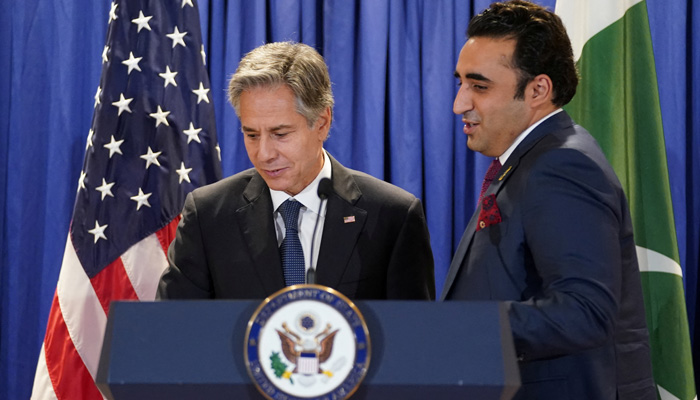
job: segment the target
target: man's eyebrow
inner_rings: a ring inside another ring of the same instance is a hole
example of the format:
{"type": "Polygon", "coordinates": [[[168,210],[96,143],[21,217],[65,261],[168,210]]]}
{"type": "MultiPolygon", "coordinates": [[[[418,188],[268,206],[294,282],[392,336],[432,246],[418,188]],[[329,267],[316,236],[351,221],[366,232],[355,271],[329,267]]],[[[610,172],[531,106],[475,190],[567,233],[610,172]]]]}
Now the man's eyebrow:
{"type": "MultiPolygon", "coordinates": [[[[290,129],[294,126],[287,124],[281,124],[270,128],[270,131],[275,132],[282,130],[289,129],[290,129]]],[[[256,132],[257,130],[253,128],[242,125],[244,126],[241,127],[242,131],[249,132],[256,132]]]]}
{"type": "Polygon", "coordinates": [[[467,80],[468,79],[480,81],[491,83],[494,82],[480,73],[468,73],[466,76],[467,80]]]}
{"type": "MultiPolygon", "coordinates": [[[[465,78],[468,79],[490,83],[494,82],[480,73],[469,73],[465,75],[465,78]]],[[[453,74],[454,74],[455,78],[460,78],[460,74],[455,70],[453,74]]]]}
{"type": "Polygon", "coordinates": [[[270,128],[270,131],[276,132],[277,131],[289,129],[290,129],[294,126],[287,124],[281,124],[270,128]]]}

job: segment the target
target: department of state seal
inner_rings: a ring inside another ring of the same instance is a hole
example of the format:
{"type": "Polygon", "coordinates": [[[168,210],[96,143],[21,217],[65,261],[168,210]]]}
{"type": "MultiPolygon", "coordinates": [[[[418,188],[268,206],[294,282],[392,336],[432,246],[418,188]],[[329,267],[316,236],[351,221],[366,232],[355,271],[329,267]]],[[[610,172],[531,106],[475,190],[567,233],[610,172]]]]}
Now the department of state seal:
{"type": "Polygon", "coordinates": [[[270,399],[302,399],[347,398],[356,390],[367,372],[370,356],[370,344],[368,331],[364,319],[353,303],[342,294],[330,288],[318,285],[296,285],[281,290],[263,301],[249,321],[245,342],[245,361],[251,378],[263,395],[270,399]]]}

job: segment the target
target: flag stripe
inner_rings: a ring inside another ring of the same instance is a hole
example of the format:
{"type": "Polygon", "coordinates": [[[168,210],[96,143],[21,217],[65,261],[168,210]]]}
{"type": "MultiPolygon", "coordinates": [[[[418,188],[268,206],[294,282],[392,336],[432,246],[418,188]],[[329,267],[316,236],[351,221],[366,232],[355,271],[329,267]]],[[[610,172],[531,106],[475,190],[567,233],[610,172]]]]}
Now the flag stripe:
{"type": "Polygon", "coordinates": [[[624,0],[620,1],[602,0],[558,0],[555,7],[555,13],[560,16],[570,36],[575,61],[578,61],[581,56],[585,43],[592,37],[616,21],[623,17],[625,13],[628,9],[643,0],[624,0]]]}
{"type": "Polygon", "coordinates": [[[126,272],[123,264],[121,258],[118,258],[111,263],[98,274],[90,279],[93,288],[104,311],[105,315],[108,315],[111,301],[116,300],[137,300],[138,298],[126,272]]]}
{"type": "MultiPolygon", "coordinates": [[[[45,356],[48,367],[48,371],[56,398],[62,400],[79,399],[103,399],[93,382],[93,377],[87,369],[70,336],[61,311],[58,294],[56,294],[51,309],[48,326],[52,335],[47,335],[45,339],[45,356]]],[[[44,388],[46,392],[50,388],[44,388]]]]}
{"type": "Polygon", "coordinates": [[[181,218],[181,215],[179,215],[165,227],[159,230],[156,234],[160,242],[164,252],[167,257],[167,253],[170,243],[174,240],[177,227],[181,218]]]}
{"type": "Polygon", "coordinates": [[[123,263],[123,267],[130,280],[130,284],[133,284],[133,289],[138,295],[138,299],[154,299],[159,279],[168,264],[167,259],[160,241],[160,237],[169,234],[160,232],[172,230],[171,223],[157,233],[147,237],[133,246],[125,252],[121,259],[123,263]]]}
{"type": "Polygon", "coordinates": [[[51,382],[47,367],[45,355],[45,346],[42,344],[36,373],[33,385],[31,400],[39,399],[52,400],[58,400],[53,390],[53,386],[51,382]]]}
{"type": "MultiPolygon", "coordinates": [[[[57,286],[57,295],[61,313],[69,334],[81,358],[92,376],[96,375],[106,322],[106,315],[88,277],[85,273],[79,261],[69,237],[67,244],[57,286]]],[[[51,361],[47,356],[47,361],[51,366],[51,361]]]]}
{"type": "Polygon", "coordinates": [[[46,365],[53,365],[47,369],[51,382],[43,378],[43,386],[51,384],[54,388],[42,387],[41,380],[36,378],[32,398],[48,398],[40,393],[54,393],[60,399],[70,399],[78,393],[89,394],[92,390],[73,392],[71,388],[77,388],[79,383],[88,379],[92,388],[98,393],[93,381],[96,375],[109,305],[109,301],[124,299],[154,299],[159,277],[167,266],[167,260],[161,240],[166,240],[174,235],[177,219],[155,234],[149,236],[129,249],[122,258],[116,260],[89,281],[80,266],[69,238],[67,244],[55,299],[51,310],[45,341],[44,360],[40,360],[36,376],[40,378],[46,365]],[[64,379],[63,370],[71,372],[71,380],[64,379]],[[84,326],[86,320],[91,320],[90,329],[84,326]],[[66,323],[63,313],[68,314],[70,323],[66,323]],[[74,373],[76,385],[66,384],[73,379],[74,373]],[[83,364],[90,359],[94,362],[83,364]],[[64,290],[67,286],[72,290],[64,290]]]}

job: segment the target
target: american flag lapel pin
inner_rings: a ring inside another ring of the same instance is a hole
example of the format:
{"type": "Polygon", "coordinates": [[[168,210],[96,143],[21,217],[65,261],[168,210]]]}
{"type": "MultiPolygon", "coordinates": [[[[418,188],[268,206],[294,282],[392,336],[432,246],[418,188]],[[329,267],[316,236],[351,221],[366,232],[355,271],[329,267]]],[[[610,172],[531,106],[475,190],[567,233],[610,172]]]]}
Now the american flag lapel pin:
{"type": "Polygon", "coordinates": [[[354,223],[355,221],[355,216],[347,216],[343,218],[344,223],[354,223]]]}

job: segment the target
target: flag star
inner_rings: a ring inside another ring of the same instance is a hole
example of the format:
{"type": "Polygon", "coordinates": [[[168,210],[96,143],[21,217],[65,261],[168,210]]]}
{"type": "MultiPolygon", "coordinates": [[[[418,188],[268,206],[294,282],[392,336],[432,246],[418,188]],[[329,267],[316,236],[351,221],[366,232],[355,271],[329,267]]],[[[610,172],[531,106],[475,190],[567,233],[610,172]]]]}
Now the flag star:
{"type": "Polygon", "coordinates": [[[169,124],[166,117],[171,112],[167,111],[163,111],[159,105],[157,108],[157,112],[155,113],[151,113],[148,115],[155,119],[156,119],[156,127],[157,127],[162,123],[166,125],[167,126],[169,126],[169,124]]]}
{"type": "Polygon", "coordinates": [[[97,187],[96,190],[100,192],[101,192],[101,201],[102,199],[103,201],[106,196],[114,197],[111,190],[112,186],[115,184],[114,182],[107,184],[104,178],[102,180],[102,185],[97,187]]]}
{"type": "Polygon", "coordinates": [[[115,2],[112,2],[111,4],[111,8],[109,14],[109,19],[108,23],[112,23],[110,22],[117,19],[116,10],[118,6],[115,2]]]}
{"type": "Polygon", "coordinates": [[[188,142],[188,144],[193,140],[194,140],[199,143],[201,143],[201,141],[198,135],[202,128],[195,129],[192,122],[190,122],[189,127],[189,129],[183,131],[184,134],[188,136],[187,144],[188,142]]]}
{"type": "Polygon", "coordinates": [[[202,43],[200,53],[202,57],[203,64],[206,65],[206,54],[204,49],[204,45],[202,43]]]}
{"type": "Polygon", "coordinates": [[[109,158],[111,158],[114,153],[119,153],[117,154],[123,155],[123,154],[120,149],[121,144],[125,141],[123,139],[115,142],[115,138],[112,134],[110,143],[104,145],[104,147],[109,149],[110,151],[109,158]]]}
{"type": "Polygon", "coordinates": [[[79,182],[78,191],[80,191],[80,189],[86,189],[85,183],[86,173],[83,171],[81,171],[79,179],[79,182]]]}
{"type": "Polygon", "coordinates": [[[203,100],[209,103],[208,94],[210,90],[203,87],[203,83],[201,81],[198,89],[195,89],[191,91],[196,94],[198,96],[197,103],[198,104],[203,100]]]}
{"type": "Polygon", "coordinates": [[[153,194],[151,193],[144,194],[141,188],[139,188],[139,194],[135,196],[130,197],[130,199],[137,202],[137,212],[140,208],[140,207],[144,205],[150,208],[151,206],[148,201],[148,198],[153,194]]]}
{"type": "Polygon", "coordinates": [[[184,32],[180,33],[177,27],[178,26],[176,26],[173,33],[169,34],[166,34],[166,36],[173,40],[172,48],[175,48],[177,44],[181,44],[183,47],[187,47],[183,39],[187,32],[184,32]]]}
{"type": "Polygon", "coordinates": [[[189,5],[189,6],[193,7],[193,5],[192,0],[183,0],[182,3],[181,9],[182,7],[183,9],[185,5],[189,5]]]}
{"type": "Polygon", "coordinates": [[[153,17],[151,16],[144,16],[143,12],[141,10],[139,13],[139,17],[137,18],[132,20],[131,22],[138,25],[138,27],[137,34],[143,28],[147,29],[147,30],[151,31],[150,25],[149,24],[149,20],[153,17]]]}
{"type": "Polygon", "coordinates": [[[93,139],[94,132],[91,128],[89,131],[89,134],[87,138],[86,149],[87,150],[88,148],[93,146],[92,137],[93,139]]]}
{"type": "Polygon", "coordinates": [[[121,92],[119,101],[111,103],[118,108],[118,115],[121,115],[122,112],[125,111],[132,113],[131,108],[130,110],[129,103],[134,100],[131,98],[125,99],[122,92],[121,92]]]}
{"type": "Polygon", "coordinates": [[[178,73],[179,72],[170,71],[170,70],[169,66],[166,66],[166,72],[157,74],[165,80],[164,85],[164,87],[167,87],[170,82],[173,86],[177,87],[177,83],[175,81],[175,77],[178,73]]]}
{"type": "Polygon", "coordinates": [[[102,91],[101,87],[98,86],[96,93],[94,97],[95,101],[94,106],[95,109],[97,105],[101,103],[100,100],[101,91],[102,91]]]}
{"type": "Polygon", "coordinates": [[[129,59],[122,61],[122,65],[123,64],[128,66],[128,74],[130,74],[132,70],[137,69],[135,70],[141,71],[141,70],[138,64],[141,61],[142,57],[134,57],[133,52],[130,52],[130,54],[129,59]]]}
{"type": "Polygon", "coordinates": [[[185,168],[184,162],[181,162],[181,165],[180,169],[176,170],[179,176],[179,184],[181,184],[184,180],[190,183],[191,183],[191,181],[189,177],[189,174],[192,170],[192,168],[185,168]]]}
{"type": "Polygon", "coordinates": [[[108,58],[108,54],[107,54],[110,48],[109,46],[105,45],[103,49],[102,56],[102,64],[103,64],[109,61],[108,58]]]}
{"type": "Polygon", "coordinates": [[[221,150],[219,145],[218,142],[216,146],[215,147],[216,151],[217,150],[219,161],[221,161],[221,150]]]}
{"type": "Polygon", "coordinates": [[[95,228],[88,231],[90,233],[94,235],[94,243],[98,243],[96,242],[100,239],[108,240],[107,239],[105,235],[104,232],[108,225],[106,224],[102,226],[99,225],[98,221],[96,221],[95,224],[95,228]]]}
{"type": "Polygon", "coordinates": [[[139,157],[145,160],[146,160],[146,169],[148,169],[149,168],[151,164],[156,164],[154,165],[160,166],[160,164],[157,158],[162,153],[160,152],[156,152],[154,153],[150,147],[149,145],[148,149],[147,154],[142,155],[139,157]]]}

